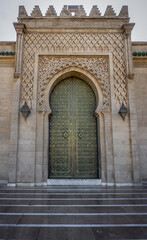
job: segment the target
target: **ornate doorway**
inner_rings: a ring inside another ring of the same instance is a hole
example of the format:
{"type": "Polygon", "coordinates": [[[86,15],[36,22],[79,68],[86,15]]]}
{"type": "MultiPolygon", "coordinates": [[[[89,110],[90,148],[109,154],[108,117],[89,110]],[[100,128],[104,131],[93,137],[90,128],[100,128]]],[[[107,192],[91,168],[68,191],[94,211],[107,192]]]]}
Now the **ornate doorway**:
{"type": "Polygon", "coordinates": [[[56,85],[51,94],[50,99],[50,105],[52,110],[52,114],[50,118],[49,133],[49,178],[98,178],[98,165],[97,132],[97,123],[95,115],[94,117],[94,112],[96,108],[96,102],[95,95],[91,87],[84,81],[75,77],[71,77],[63,80],[56,85]]]}

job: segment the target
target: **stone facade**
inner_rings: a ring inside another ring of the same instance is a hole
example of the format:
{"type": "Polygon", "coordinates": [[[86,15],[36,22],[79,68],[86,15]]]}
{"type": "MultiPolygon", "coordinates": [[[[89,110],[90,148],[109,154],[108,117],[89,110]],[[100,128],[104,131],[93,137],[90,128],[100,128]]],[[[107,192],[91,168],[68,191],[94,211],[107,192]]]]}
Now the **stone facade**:
{"type": "Polygon", "coordinates": [[[147,104],[146,98],[147,90],[147,43],[135,42],[131,42],[131,34],[134,24],[129,22],[128,10],[127,6],[123,6],[117,17],[112,7],[108,6],[105,12],[104,16],[102,16],[97,6],[93,6],[89,16],[86,16],[83,6],[64,6],[59,17],[52,5],[48,9],[45,16],[42,16],[39,6],[35,6],[29,17],[23,5],[19,7],[19,13],[18,22],[14,24],[17,35],[16,43],[10,42],[6,42],[0,43],[0,106],[1,110],[0,117],[0,178],[2,182],[5,181],[11,186],[21,185],[25,184],[30,185],[38,185],[47,184],[49,159],[48,154],[48,142],[49,116],[51,113],[49,98],[51,92],[58,82],[68,77],[77,77],[87,82],[91,87],[95,94],[97,102],[97,107],[95,113],[98,119],[98,141],[100,169],[99,167],[101,185],[128,185],[139,184],[147,179],[147,112],[146,108],[147,104]],[[128,113],[124,121],[119,113],[122,103],[127,107],[128,113]],[[30,111],[29,116],[25,119],[21,111],[25,101],[30,111]]]}

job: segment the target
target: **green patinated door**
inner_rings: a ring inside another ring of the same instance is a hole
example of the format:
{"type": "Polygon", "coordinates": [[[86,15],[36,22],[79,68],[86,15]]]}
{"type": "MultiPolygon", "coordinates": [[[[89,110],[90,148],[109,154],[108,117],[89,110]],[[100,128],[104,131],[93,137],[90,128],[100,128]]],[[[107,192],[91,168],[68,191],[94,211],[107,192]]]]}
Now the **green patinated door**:
{"type": "Polygon", "coordinates": [[[50,103],[52,111],[52,116],[50,117],[49,136],[49,178],[98,178],[97,141],[97,132],[96,119],[94,113],[96,106],[96,101],[94,93],[90,86],[82,80],[75,78],[69,78],[59,82],[53,90],[50,97],[50,103]]]}

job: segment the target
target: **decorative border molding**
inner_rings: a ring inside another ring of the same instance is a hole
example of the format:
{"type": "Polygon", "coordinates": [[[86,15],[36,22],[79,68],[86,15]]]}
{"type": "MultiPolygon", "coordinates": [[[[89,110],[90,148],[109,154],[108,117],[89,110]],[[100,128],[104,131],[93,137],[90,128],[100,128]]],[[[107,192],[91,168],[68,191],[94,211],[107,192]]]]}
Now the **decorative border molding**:
{"type": "MultiPolygon", "coordinates": [[[[95,53],[96,56],[99,52],[103,53],[107,52],[112,53],[113,67],[114,88],[114,92],[116,101],[121,105],[123,101],[127,106],[127,99],[126,72],[124,48],[123,34],[121,33],[70,33],[66,33],[28,33],[24,35],[24,41],[23,64],[23,68],[21,96],[22,101],[26,101],[31,103],[33,98],[34,78],[35,52],[42,52],[51,53],[54,55],[60,54],[67,55],[71,56],[76,53],[78,55],[87,55],[91,56],[95,53]]],[[[105,85],[104,88],[108,88],[105,85]]],[[[97,69],[94,70],[97,71],[97,69]]]]}
{"type": "Polygon", "coordinates": [[[38,73],[39,71],[38,88],[38,111],[47,111],[47,106],[45,106],[45,91],[46,87],[49,83],[53,77],[54,75],[63,70],[72,67],[76,67],[80,70],[84,69],[86,71],[92,74],[99,83],[101,87],[103,94],[103,105],[102,110],[105,111],[110,111],[110,90],[109,69],[109,61],[108,56],[39,56],[39,68],[38,73]]]}

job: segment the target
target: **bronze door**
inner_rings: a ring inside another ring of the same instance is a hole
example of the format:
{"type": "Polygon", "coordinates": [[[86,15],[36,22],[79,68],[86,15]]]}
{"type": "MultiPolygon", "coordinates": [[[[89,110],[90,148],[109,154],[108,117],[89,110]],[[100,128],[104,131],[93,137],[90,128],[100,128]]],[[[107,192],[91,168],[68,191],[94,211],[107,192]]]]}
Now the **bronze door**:
{"type": "Polygon", "coordinates": [[[52,116],[50,117],[49,136],[49,178],[97,178],[98,176],[97,144],[97,135],[96,116],[95,118],[94,113],[96,106],[96,102],[94,92],[88,84],[82,80],[75,78],[69,78],[62,81],[56,85],[51,94],[50,101],[52,112],[52,116]]]}

